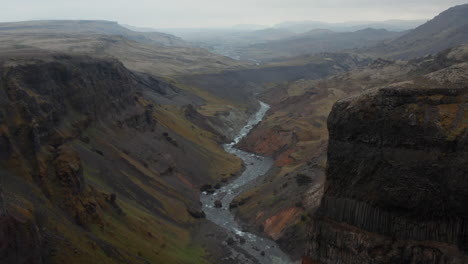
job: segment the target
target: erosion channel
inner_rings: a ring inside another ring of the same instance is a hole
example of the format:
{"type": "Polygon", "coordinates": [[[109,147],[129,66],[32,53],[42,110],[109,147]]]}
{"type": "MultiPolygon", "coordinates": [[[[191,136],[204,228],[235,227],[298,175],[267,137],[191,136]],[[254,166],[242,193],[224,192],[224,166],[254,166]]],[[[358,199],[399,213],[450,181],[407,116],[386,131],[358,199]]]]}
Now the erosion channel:
{"type": "Polygon", "coordinates": [[[270,107],[266,103],[260,102],[261,107],[248,121],[247,125],[243,127],[236,138],[230,143],[224,145],[225,151],[235,155],[242,159],[244,163],[245,169],[239,177],[221,188],[212,194],[204,192],[201,195],[202,206],[208,220],[225,229],[229,232],[231,238],[229,240],[231,255],[226,257],[235,259],[240,263],[280,264],[288,264],[293,262],[289,258],[278,246],[273,240],[250,233],[242,231],[240,226],[236,221],[234,215],[230,212],[229,207],[234,198],[246,190],[252,187],[254,180],[263,175],[273,166],[273,159],[260,156],[237,149],[235,146],[239,141],[249,133],[252,128],[262,120],[270,107]],[[216,201],[218,201],[218,206],[214,206],[216,201]]]}

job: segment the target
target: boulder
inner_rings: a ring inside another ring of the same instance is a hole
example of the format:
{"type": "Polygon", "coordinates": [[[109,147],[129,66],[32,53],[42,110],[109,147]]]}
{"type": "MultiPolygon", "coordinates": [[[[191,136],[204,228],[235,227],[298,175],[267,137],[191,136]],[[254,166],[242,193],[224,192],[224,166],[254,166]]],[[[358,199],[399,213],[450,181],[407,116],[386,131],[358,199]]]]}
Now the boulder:
{"type": "Polygon", "coordinates": [[[194,218],[198,219],[205,218],[206,216],[204,212],[200,209],[191,208],[187,208],[187,212],[194,218]]]}
{"type": "Polygon", "coordinates": [[[222,206],[223,206],[221,201],[220,200],[216,200],[214,203],[214,206],[217,208],[222,208],[222,206]]]}
{"type": "Polygon", "coordinates": [[[235,240],[231,237],[229,237],[226,241],[227,244],[231,246],[235,244],[235,240]]]}

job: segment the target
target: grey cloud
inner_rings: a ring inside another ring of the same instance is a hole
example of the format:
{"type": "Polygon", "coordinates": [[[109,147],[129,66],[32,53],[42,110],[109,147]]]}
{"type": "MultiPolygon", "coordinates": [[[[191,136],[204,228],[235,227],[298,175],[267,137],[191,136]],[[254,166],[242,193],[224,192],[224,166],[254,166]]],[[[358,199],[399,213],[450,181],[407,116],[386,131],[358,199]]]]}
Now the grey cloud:
{"type": "Polygon", "coordinates": [[[1,21],[13,21],[39,19],[99,19],[119,21],[121,23],[152,27],[217,27],[238,24],[273,24],[284,21],[305,20],[318,20],[332,22],[338,22],[354,20],[420,19],[432,17],[451,6],[466,3],[466,0],[327,0],[216,0],[164,0],[78,0],[18,0],[12,1],[0,0],[2,5],[1,21]]]}

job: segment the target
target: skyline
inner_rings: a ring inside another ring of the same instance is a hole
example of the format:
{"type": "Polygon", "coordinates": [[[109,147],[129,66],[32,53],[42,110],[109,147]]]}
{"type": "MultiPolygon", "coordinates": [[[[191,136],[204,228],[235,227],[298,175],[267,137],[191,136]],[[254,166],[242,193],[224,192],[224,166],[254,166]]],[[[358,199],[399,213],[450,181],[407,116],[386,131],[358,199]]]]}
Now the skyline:
{"type": "Polygon", "coordinates": [[[287,2],[278,0],[258,0],[254,1],[240,0],[236,2],[219,0],[200,0],[195,2],[187,0],[175,0],[169,3],[161,1],[137,0],[131,2],[124,0],[103,0],[99,1],[83,0],[79,2],[75,1],[44,0],[39,3],[33,0],[17,0],[2,4],[5,12],[0,18],[0,22],[9,22],[37,20],[108,20],[139,27],[160,28],[217,28],[248,24],[269,26],[288,21],[319,21],[333,23],[356,21],[416,20],[428,20],[452,6],[466,3],[466,0],[416,0],[411,2],[400,0],[393,1],[387,0],[376,1],[366,0],[333,0],[329,1],[317,0],[312,1],[302,0],[291,0],[287,2]]]}

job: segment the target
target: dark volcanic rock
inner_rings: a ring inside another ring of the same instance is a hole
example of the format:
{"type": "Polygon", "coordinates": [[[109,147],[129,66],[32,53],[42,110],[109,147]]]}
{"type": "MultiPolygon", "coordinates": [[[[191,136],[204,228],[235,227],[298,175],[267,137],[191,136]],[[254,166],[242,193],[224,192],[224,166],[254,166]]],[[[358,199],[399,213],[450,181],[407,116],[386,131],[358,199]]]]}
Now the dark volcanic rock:
{"type": "Polygon", "coordinates": [[[203,185],[201,188],[200,186],[200,191],[203,192],[205,192],[209,194],[213,194],[216,190],[213,186],[209,184],[207,184],[203,185]]]}
{"type": "Polygon", "coordinates": [[[82,193],[84,189],[85,185],[85,181],[83,175],[83,170],[79,154],[75,151],[69,146],[61,146],[58,150],[57,157],[54,161],[55,171],[60,183],[63,187],[67,187],[75,193],[82,193]]]}
{"type": "Polygon", "coordinates": [[[326,192],[312,226],[309,247],[309,256],[324,263],[465,263],[468,249],[468,183],[468,124],[468,89],[405,89],[389,88],[372,92],[336,103],[328,120],[330,135],[328,158],[326,192]]]}
{"type": "Polygon", "coordinates": [[[239,240],[240,244],[245,244],[246,243],[246,239],[244,237],[240,237],[239,240]]]}
{"type": "Polygon", "coordinates": [[[220,200],[216,200],[214,203],[215,207],[218,208],[222,208],[222,202],[220,200]]]}
{"type": "Polygon", "coordinates": [[[205,192],[211,190],[213,188],[212,185],[208,184],[206,184],[202,186],[201,185],[200,190],[201,192],[205,192]]]}
{"type": "Polygon", "coordinates": [[[328,154],[327,187],[327,196],[345,197],[370,203],[381,208],[397,208],[404,213],[416,216],[431,217],[468,216],[468,182],[465,177],[468,169],[467,101],[468,89],[383,89],[375,93],[364,95],[354,99],[338,102],[334,107],[329,119],[330,140],[328,154]]]}
{"type": "Polygon", "coordinates": [[[25,263],[38,264],[45,263],[43,259],[44,251],[42,239],[37,226],[30,221],[20,221],[11,216],[6,216],[0,215],[0,263],[25,263]]]}
{"type": "Polygon", "coordinates": [[[191,208],[187,208],[187,212],[194,218],[198,219],[203,218],[205,218],[205,213],[200,209],[191,208]]]}
{"type": "Polygon", "coordinates": [[[232,237],[229,237],[226,242],[227,242],[227,244],[231,246],[232,245],[234,245],[235,241],[232,237]]]}
{"type": "Polygon", "coordinates": [[[238,207],[239,205],[239,203],[238,202],[234,202],[234,201],[229,204],[229,209],[234,209],[238,207]]]}
{"type": "Polygon", "coordinates": [[[296,181],[298,186],[302,186],[311,184],[313,181],[313,179],[309,176],[302,174],[298,174],[296,177],[296,181]]]}
{"type": "Polygon", "coordinates": [[[4,127],[0,129],[0,146],[2,150],[1,159],[7,159],[12,155],[11,151],[18,151],[29,159],[33,158],[46,143],[58,147],[66,141],[64,133],[57,128],[69,123],[70,131],[66,137],[76,136],[89,126],[91,122],[113,114],[120,113],[126,108],[135,105],[134,95],[137,88],[132,74],[117,60],[96,59],[84,56],[67,56],[55,55],[53,56],[40,56],[36,59],[26,60],[22,63],[20,58],[15,66],[0,66],[0,75],[2,79],[0,83],[0,107],[0,120],[2,124],[6,124],[10,131],[4,131],[4,127]]]}
{"type": "Polygon", "coordinates": [[[186,105],[184,109],[184,113],[185,117],[193,123],[202,128],[215,134],[215,135],[219,135],[219,134],[210,124],[210,122],[209,117],[207,117],[199,113],[195,107],[191,104],[187,105],[186,105]]]}

